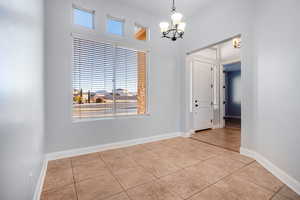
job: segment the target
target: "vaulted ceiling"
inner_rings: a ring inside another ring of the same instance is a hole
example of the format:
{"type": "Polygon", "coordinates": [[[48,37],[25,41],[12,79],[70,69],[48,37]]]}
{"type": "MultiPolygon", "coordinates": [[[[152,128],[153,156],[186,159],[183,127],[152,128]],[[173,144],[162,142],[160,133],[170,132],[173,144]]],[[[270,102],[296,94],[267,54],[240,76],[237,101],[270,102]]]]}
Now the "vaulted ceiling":
{"type": "MultiPolygon", "coordinates": [[[[151,14],[161,16],[165,16],[167,20],[170,13],[172,2],[172,0],[114,0],[128,5],[145,11],[151,14]]],[[[210,2],[215,1],[217,0],[175,0],[177,11],[181,12],[185,16],[190,16],[194,14],[198,11],[204,6],[210,2]]]]}

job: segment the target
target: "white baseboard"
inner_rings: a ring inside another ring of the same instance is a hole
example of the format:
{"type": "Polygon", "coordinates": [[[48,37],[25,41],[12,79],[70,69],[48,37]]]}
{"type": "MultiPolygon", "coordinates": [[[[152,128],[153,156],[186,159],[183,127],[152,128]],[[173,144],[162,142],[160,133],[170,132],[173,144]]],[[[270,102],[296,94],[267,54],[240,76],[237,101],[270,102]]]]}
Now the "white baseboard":
{"type": "Polygon", "coordinates": [[[39,176],[38,181],[36,185],[35,191],[34,193],[33,200],[40,200],[41,195],[43,187],[43,185],[46,174],[48,162],[45,158],[43,161],[43,163],[42,168],[39,176]]]}
{"type": "Polygon", "coordinates": [[[190,131],[182,133],[182,137],[187,138],[191,137],[195,132],[194,130],[190,130],[190,131]]]}
{"type": "Polygon", "coordinates": [[[131,146],[139,144],[142,144],[161,140],[166,139],[177,137],[184,136],[185,133],[179,132],[173,132],[175,133],[171,133],[160,135],[145,138],[141,138],[130,140],[113,143],[100,145],[83,148],[74,149],[58,152],[50,153],[46,154],[46,159],[47,161],[70,157],[75,156],[91,153],[103,151],[113,149],[131,146]]]}
{"type": "Polygon", "coordinates": [[[185,134],[181,132],[175,132],[173,133],[159,135],[146,138],[142,138],[130,140],[119,142],[88,147],[85,148],[73,149],[65,151],[57,152],[46,154],[46,157],[44,161],[43,160],[43,165],[41,171],[36,187],[34,195],[33,200],[40,200],[41,195],[44,181],[47,169],[47,167],[48,161],[75,156],[102,151],[107,150],[125,147],[151,142],[178,137],[184,137],[185,134]]]}
{"type": "Polygon", "coordinates": [[[248,149],[242,148],[240,148],[240,153],[243,155],[250,157],[254,159],[275,176],[285,184],[288,186],[298,194],[300,195],[300,182],[295,179],[279,168],[260,154],[254,151],[248,149]]]}

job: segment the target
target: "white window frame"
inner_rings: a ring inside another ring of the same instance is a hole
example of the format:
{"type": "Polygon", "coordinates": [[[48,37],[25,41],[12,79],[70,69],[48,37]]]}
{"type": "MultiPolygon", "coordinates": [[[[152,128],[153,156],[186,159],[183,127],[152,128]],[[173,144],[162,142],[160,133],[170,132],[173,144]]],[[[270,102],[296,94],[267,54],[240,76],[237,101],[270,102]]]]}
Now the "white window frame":
{"type": "Polygon", "coordinates": [[[70,58],[70,64],[71,62],[70,70],[71,68],[69,87],[70,85],[70,118],[72,122],[73,123],[77,123],[93,121],[106,120],[126,119],[137,118],[142,118],[149,117],[151,114],[151,100],[149,96],[149,91],[151,91],[151,88],[149,76],[150,70],[151,70],[150,65],[151,52],[149,48],[137,47],[139,46],[133,45],[128,44],[130,43],[122,42],[118,42],[109,40],[101,39],[98,38],[98,35],[87,34],[71,33],[72,40],[71,41],[72,52],[70,58]],[[72,76],[73,64],[73,54],[74,50],[73,43],[73,37],[77,37],[88,40],[104,43],[109,43],[117,47],[117,46],[125,48],[132,49],[137,51],[141,51],[146,53],[146,96],[145,101],[146,99],[146,112],[143,114],[120,115],[105,116],[96,118],[90,118],[74,119],[72,114],[73,110],[73,86],[72,82],[73,82],[72,76]]]}
{"type": "Polygon", "coordinates": [[[74,4],[72,6],[72,13],[71,11],[72,17],[72,25],[75,27],[88,30],[95,30],[95,17],[96,11],[94,10],[81,7],[74,4]],[[76,9],[80,10],[86,12],[87,12],[91,14],[92,14],[92,28],[89,28],[85,26],[83,26],[79,24],[75,24],[74,14],[74,10],[76,9]]]}
{"type": "Polygon", "coordinates": [[[134,24],[134,31],[133,38],[138,41],[145,42],[149,41],[150,39],[149,35],[150,31],[149,33],[149,28],[146,26],[144,26],[136,22],[134,24]],[[135,28],[138,27],[146,29],[146,40],[139,40],[135,38],[135,28]]]}
{"type": "Polygon", "coordinates": [[[112,16],[108,14],[107,16],[106,14],[106,21],[105,25],[106,23],[105,27],[106,25],[106,30],[105,32],[110,35],[112,35],[118,37],[124,37],[125,35],[125,24],[126,20],[124,18],[120,18],[112,16]],[[117,34],[115,34],[111,32],[108,31],[108,20],[110,20],[117,21],[122,23],[122,33],[121,35],[117,34]]]}

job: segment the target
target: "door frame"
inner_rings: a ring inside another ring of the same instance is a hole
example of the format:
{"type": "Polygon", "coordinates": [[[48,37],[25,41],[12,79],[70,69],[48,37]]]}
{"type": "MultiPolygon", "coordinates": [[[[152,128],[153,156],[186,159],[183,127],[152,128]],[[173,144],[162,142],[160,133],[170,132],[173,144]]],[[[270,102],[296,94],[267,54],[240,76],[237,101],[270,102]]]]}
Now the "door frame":
{"type": "MultiPolygon", "coordinates": [[[[185,71],[186,86],[185,88],[187,92],[186,95],[186,101],[188,101],[186,105],[187,112],[185,112],[185,123],[184,121],[186,131],[185,136],[185,137],[189,137],[195,133],[191,124],[191,121],[193,121],[192,112],[192,71],[191,58],[193,55],[195,53],[205,49],[210,48],[222,43],[227,42],[233,39],[238,37],[242,39],[242,34],[237,34],[230,37],[228,38],[211,44],[206,46],[189,51],[185,53],[186,57],[185,58],[185,71]]],[[[220,62],[220,60],[217,60],[216,64],[219,68],[219,77],[220,81],[219,83],[219,87],[223,87],[223,83],[221,83],[221,78],[223,74],[223,65],[233,63],[231,62],[238,61],[242,62],[243,48],[242,46],[240,50],[241,54],[239,59],[220,62]]],[[[221,110],[221,88],[219,88],[219,110],[220,108],[219,117],[219,123],[218,125],[213,127],[214,128],[223,128],[221,127],[225,125],[224,117],[225,111],[220,111],[224,109],[222,108],[221,110]]],[[[243,129],[241,129],[241,140],[242,142],[243,130],[243,129]]],[[[243,86],[243,80],[242,78],[241,83],[243,86]]],[[[241,73],[243,70],[241,65],[241,67],[241,73]]],[[[218,56],[220,52],[218,51],[218,56]]],[[[223,106],[223,101],[222,104],[223,106]]]]}

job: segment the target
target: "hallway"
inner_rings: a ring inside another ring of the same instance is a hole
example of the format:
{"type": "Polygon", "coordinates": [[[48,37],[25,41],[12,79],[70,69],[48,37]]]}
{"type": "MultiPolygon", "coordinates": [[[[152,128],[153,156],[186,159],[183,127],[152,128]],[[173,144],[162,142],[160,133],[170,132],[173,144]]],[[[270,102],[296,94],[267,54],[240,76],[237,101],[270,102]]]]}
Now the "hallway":
{"type": "Polygon", "coordinates": [[[212,129],[196,132],[192,137],[193,139],[223,148],[234,151],[239,152],[241,140],[241,130],[238,128],[229,127],[227,128],[216,129],[212,129]]]}

